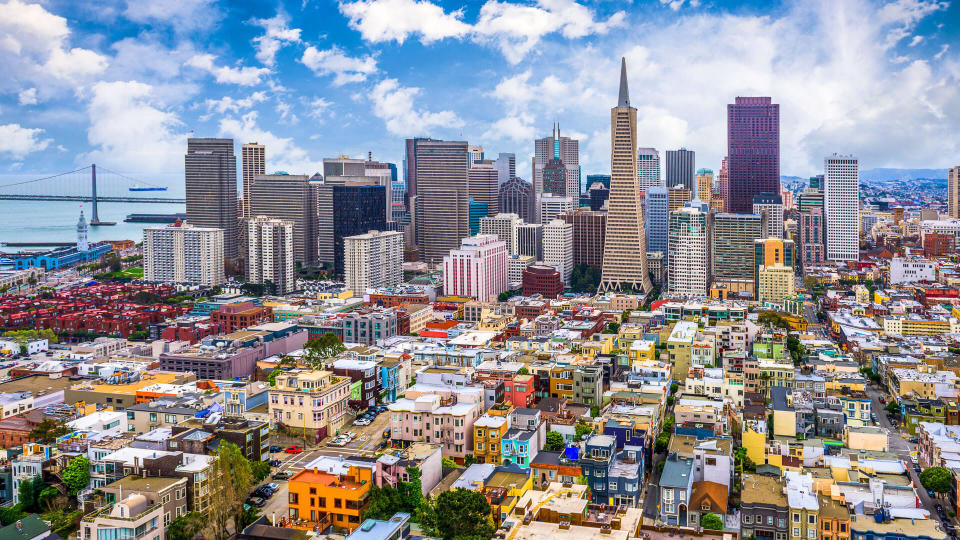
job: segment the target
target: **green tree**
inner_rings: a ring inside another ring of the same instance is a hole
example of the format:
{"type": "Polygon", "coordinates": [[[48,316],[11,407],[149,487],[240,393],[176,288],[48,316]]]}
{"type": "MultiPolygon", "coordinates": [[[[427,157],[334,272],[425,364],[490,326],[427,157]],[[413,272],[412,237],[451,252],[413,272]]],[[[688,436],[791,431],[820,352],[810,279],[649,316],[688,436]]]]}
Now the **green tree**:
{"type": "Polygon", "coordinates": [[[40,493],[43,491],[44,483],[41,476],[37,475],[31,479],[21,481],[18,490],[19,505],[26,511],[36,511],[37,509],[40,493]]]}
{"type": "Polygon", "coordinates": [[[261,461],[254,461],[250,463],[251,473],[255,483],[258,483],[264,480],[270,474],[271,468],[267,462],[261,461]]]}
{"type": "Polygon", "coordinates": [[[679,384],[675,382],[672,382],[670,386],[670,393],[671,395],[676,394],[679,389],[679,384]]]}
{"type": "Polygon", "coordinates": [[[476,463],[476,459],[474,455],[472,454],[467,454],[464,458],[464,467],[468,467],[471,465],[476,463]]]}
{"type": "Polygon", "coordinates": [[[932,491],[938,494],[947,493],[951,491],[953,484],[953,478],[951,473],[948,469],[941,467],[931,467],[922,471],[920,475],[920,482],[928,491],[932,491]]]}
{"type": "Polygon", "coordinates": [[[899,414],[900,410],[898,405],[895,400],[891,400],[886,407],[887,410],[890,415],[895,415],[899,414]]]}
{"type": "Polygon", "coordinates": [[[442,468],[450,469],[457,468],[457,469],[461,468],[459,464],[449,458],[443,457],[442,460],[442,468]]]}
{"type": "Polygon", "coordinates": [[[610,322],[602,333],[607,334],[617,334],[620,327],[620,323],[614,322],[610,322]]]}
{"type": "Polygon", "coordinates": [[[308,341],[304,348],[305,353],[303,359],[304,363],[316,369],[321,368],[326,360],[335,357],[347,349],[334,333],[327,333],[319,338],[308,341]]]}
{"type": "Polygon", "coordinates": [[[670,438],[670,434],[665,432],[660,433],[655,440],[655,452],[660,453],[666,451],[669,445],[670,438]]]}
{"type": "Polygon", "coordinates": [[[584,422],[580,421],[575,425],[575,439],[578,441],[582,440],[583,436],[592,433],[592,428],[584,422]]]}
{"type": "Polygon", "coordinates": [[[528,368],[524,366],[523,368],[522,366],[518,372],[518,374],[523,375],[529,375],[530,373],[528,368]]]}
{"type": "Polygon", "coordinates": [[[443,492],[432,502],[424,505],[420,524],[428,529],[431,535],[440,537],[445,540],[482,538],[487,539],[492,537],[495,530],[490,514],[491,510],[485,496],[478,492],[461,488],[443,492]]]}
{"type": "Polygon", "coordinates": [[[723,530],[724,526],[723,520],[717,514],[711,513],[706,513],[701,516],[701,521],[700,523],[702,528],[708,530],[723,530]]]}
{"type": "Polygon", "coordinates": [[[177,518],[170,523],[167,528],[167,540],[191,540],[201,532],[205,525],[205,516],[198,512],[191,512],[177,518]]]}
{"type": "Polygon", "coordinates": [[[666,400],[666,404],[668,407],[672,407],[674,405],[675,401],[675,396],[673,395],[669,395],[666,400]]]}
{"type": "Polygon", "coordinates": [[[565,445],[564,439],[562,435],[558,432],[552,430],[547,432],[546,436],[545,445],[546,450],[551,451],[559,451],[564,449],[565,445]]]}
{"type": "Polygon", "coordinates": [[[596,418],[600,416],[600,407],[595,405],[591,407],[590,412],[592,418],[596,418]]]}
{"type": "Polygon", "coordinates": [[[45,418],[30,431],[29,437],[36,442],[43,444],[51,444],[59,437],[71,433],[72,430],[67,426],[65,422],[58,423],[49,418],[45,418]]]}
{"type": "Polygon", "coordinates": [[[0,525],[6,526],[10,525],[27,516],[27,513],[23,511],[23,506],[20,504],[8,507],[0,507],[0,525]]]}
{"type": "Polygon", "coordinates": [[[411,513],[421,506],[423,499],[422,490],[421,473],[420,468],[409,466],[405,468],[409,480],[398,482],[397,490],[405,504],[409,505],[409,510],[411,513]]]}
{"type": "Polygon", "coordinates": [[[79,456],[72,459],[62,473],[62,479],[65,486],[66,486],[71,497],[88,485],[90,478],[90,460],[83,456],[79,456]]]}
{"type": "Polygon", "coordinates": [[[223,441],[218,445],[216,456],[217,458],[210,479],[211,483],[210,490],[212,494],[209,515],[214,531],[214,537],[218,540],[225,540],[228,536],[228,525],[232,520],[235,530],[241,530],[244,500],[253,485],[253,480],[250,463],[243,455],[237,446],[231,443],[223,441]]]}
{"type": "Polygon", "coordinates": [[[49,510],[54,501],[59,495],[59,491],[52,486],[46,486],[39,494],[37,498],[37,503],[39,508],[49,510]]]}

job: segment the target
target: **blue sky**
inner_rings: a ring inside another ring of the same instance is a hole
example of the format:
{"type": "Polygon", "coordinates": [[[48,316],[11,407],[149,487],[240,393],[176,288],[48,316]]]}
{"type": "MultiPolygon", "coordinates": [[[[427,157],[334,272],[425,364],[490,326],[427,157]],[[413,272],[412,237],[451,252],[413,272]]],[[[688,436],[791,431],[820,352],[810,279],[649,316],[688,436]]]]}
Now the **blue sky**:
{"type": "Polygon", "coordinates": [[[863,167],[945,167],[960,164],[960,42],[960,7],[936,0],[816,0],[728,3],[705,0],[601,1],[569,0],[432,2],[428,0],[294,0],[280,3],[203,0],[0,0],[0,60],[6,72],[0,80],[0,174],[65,171],[92,162],[142,178],[181,178],[187,136],[222,136],[267,144],[268,169],[310,174],[320,169],[322,158],[345,154],[401,162],[403,137],[418,135],[469,140],[491,153],[516,152],[519,176],[528,178],[534,138],[546,135],[556,120],[564,133],[581,138],[581,162],[585,174],[609,172],[609,110],[616,98],[619,57],[627,57],[632,104],[639,109],[639,143],[662,150],[683,147],[697,151],[697,166],[718,169],[726,148],[725,105],[738,95],[771,95],[781,106],[782,174],[810,175],[819,172],[824,155],[834,152],[857,154],[863,167]]]}

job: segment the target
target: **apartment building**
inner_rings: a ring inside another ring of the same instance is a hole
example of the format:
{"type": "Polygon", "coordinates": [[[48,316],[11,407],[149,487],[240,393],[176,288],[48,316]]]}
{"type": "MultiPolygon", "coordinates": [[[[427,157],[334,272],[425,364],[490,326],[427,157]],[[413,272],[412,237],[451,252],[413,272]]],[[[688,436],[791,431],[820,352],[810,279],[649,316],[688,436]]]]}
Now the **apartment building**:
{"type": "Polygon", "coordinates": [[[391,439],[401,441],[442,443],[444,456],[461,463],[466,455],[473,453],[473,425],[483,412],[482,393],[448,393],[444,395],[417,392],[415,398],[402,398],[389,405],[391,439]]]}
{"type": "Polygon", "coordinates": [[[369,505],[368,494],[373,484],[373,469],[351,465],[344,474],[334,474],[314,468],[301,470],[290,478],[288,484],[288,496],[289,516],[294,519],[306,520],[305,528],[309,530],[324,530],[332,526],[353,531],[360,527],[362,515],[369,505]]]}
{"type": "Polygon", "coordinates": [[[394,231],[371,231],[364,234],[344,238],[344,270],[346,287],[356,295],[363,296],[368,289],[399,286],[403,280],[402,266],[404,246],[402,233],[394,231]]]}
{"type": "Polygon", "coordinates": [[[272,421],[313,437],[316,442],[343,427],[349,399],[351,382],[349,378],[337,376],[330,371],[297,369],[285,372],[276,378],[276,385],[269,390],[269,414],[272,421]]]}
{"type": "Polygon", "coordinates": [[[143,231],[144,280],[150,282],[173,283],[191,283],[209,287],[220,285],[225,281],[224,266],[224,229],[196,227],[180,220],[168,226],[160,227],[146,227],[143,231]]]}

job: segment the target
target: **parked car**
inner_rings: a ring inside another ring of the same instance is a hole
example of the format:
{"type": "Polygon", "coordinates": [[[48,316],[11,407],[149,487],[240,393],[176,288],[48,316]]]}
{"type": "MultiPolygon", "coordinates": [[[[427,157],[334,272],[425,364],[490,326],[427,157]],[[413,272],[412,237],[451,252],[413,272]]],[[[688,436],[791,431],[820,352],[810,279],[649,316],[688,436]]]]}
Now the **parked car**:
{"type": "Polygon", "coordinates": [[[246,502],[251,505],[260,508],[264,506],[266,502],[264,498],[256,496],[250,496],[246,502]]]}
{"type": "Polygon", "coordinates": [[[254,489],[253,495],[264,499],[269,499],[273,495],[274,491],[269,488],[265,486],[261,486],[255,490],[254,489]]]}
{"type": "Polygon", "coordinates": [[[277,445],[271,445],[269,450],[271,453],[280,452],[284,449],[281,446],[277,445]]]}
{"type": "Polygon", "coordinates": [[[275,480],[286,480],[290,478],[291,474],[287,472],[283,471],[279,471],[279,472],[273,474],[271,478],[275,480]]]}
{"type": "Polygon", "coordinates": [[[302,448],[301,448],[297,446],[289,446],[283,451],[290,454],[298,454],[302,452],[302,448]]]}
{"type": "Polygon", "coordinates": [[[278,467],[282,465],[282,462],[279,460],[271,460],[267,462],[272,467],[278,467]]]}
{"type": "Polygon", "coordinates": [[[273,483],[270,483],[266,484],[266,486],[275,492],[278,490],[279,490],[279,484],[273,483]]]}

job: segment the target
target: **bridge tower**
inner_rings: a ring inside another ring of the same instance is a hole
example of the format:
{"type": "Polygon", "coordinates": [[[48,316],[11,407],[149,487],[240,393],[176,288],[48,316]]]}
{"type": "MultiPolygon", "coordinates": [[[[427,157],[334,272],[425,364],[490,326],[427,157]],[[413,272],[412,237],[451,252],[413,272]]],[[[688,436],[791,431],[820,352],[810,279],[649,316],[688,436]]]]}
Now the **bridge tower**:
{"type": "Polygon", "coordinates": [[[97,186],[96,169],[96,165],[92,163],[91,168],[92,194],[91,196],[92,202],[92,214],[90,222],[90,226],[96,226],[101,224],[98,213],[97,186]]]}

